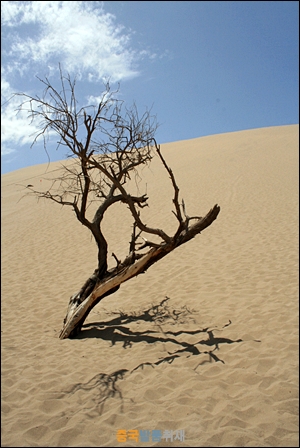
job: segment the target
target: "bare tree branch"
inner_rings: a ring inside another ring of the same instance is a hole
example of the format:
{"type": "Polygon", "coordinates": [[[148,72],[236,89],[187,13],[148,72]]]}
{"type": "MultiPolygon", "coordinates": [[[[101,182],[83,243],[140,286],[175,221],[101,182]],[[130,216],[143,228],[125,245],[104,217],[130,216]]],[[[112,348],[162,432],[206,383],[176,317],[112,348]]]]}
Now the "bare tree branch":
{"type": "Polygon", "coordinates": [[[145,271],[152,265],[177,247],[193,238],[212,223],[217,218],[220,208],[216,204],[204,218],[192,217],[187,216],[184,200],[180,206],[179,191],[174,174],[164,158],[155,138],[157,127],[156,117],[147,110],[140,116],[135,104],[130,108],[124,108],[123,102],[118,99],[118,90],[112,91],[108,82],[100,97],[98,104],[79,107],[75,93],[76,79],[72,80],[69,75],[64,76],[60,66],[60,84],[56,88],[48,78],[42,79],[38,78],[45,88],[42,97],[17,93],[23,99],[17,111],[27,111],[29,118],[37,123],[38,129],[33,139],[32,146],[42,137],[45,147],[54,134],[58,137],[57,145],[67,149],[66,157],[73,159],[72,163],[66,162],[47,191],[38,191],[32,185],[27,185],[26,189],[39,198],[49,199],[61,205],[72,207],[79,222],[90,230],[98,247],[98,266],[79,291],[71,296],[60,338],[75,336],[79,332],[84,321],[91,310],[102,298],[116,291],[123,282],[145,271]],[[138,179],[140,167],[149,165],[156,151],[170,178],[174,193],[173,201],[174,207],[173,212],[179,224],[173,236],[169,235],[162,229],[148,226],[142,219],[141,210],[149,204],[147,194],[136,195],[130,194],[127,185],[133,176],[138,179]],[[133,218],[133,228],[129,244],[128,254],[122,262],[114,253],[111,254],[118,265],[108,271],[108,245],[102,231],[101,225],[106,211],[118,201],[126,204],[133,218]],[[86,215],[90,204],[97,204],[92,220],[86,215]],[[144,234],[159,236],[160,242],[149,241],[144,234]],[[191,219],[196,221],[190,226],[191,219]]]}

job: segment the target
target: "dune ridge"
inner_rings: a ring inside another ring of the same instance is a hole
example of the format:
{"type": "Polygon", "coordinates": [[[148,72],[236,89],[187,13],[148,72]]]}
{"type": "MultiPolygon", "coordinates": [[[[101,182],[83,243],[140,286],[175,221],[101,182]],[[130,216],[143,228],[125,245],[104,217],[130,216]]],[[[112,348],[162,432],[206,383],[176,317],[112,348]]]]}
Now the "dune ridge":
{"type": "MultiPolygon", "coordinates": [[[[298,446],[298,336],[298,286],[299,125],[291,125],[234,132],[161,145],[163,154],[174,173],[189,215],[204,215],[216,202],[222,208],[217,220],[201,234],[150,268],[148,272],[123,284],[118,292],[102,301],[90,314],[80,336],[72,340],[58,340],[69,298],[95,269],[97,256],[96,246],[88,233],[76,220],[71,210],[24,195],[23,185],[47,186],[46,178],[54,175],[60,164],[38,165],[2,175],[2,283],[2,326],[2,446],[279,446],[298,446]],[[136,441],[135,436],[146,436],[145,430],[151,431],[149,441],[136,441]],[[155,430],[161,430],[162,440],[155,439],[155,430]]],[[[154,158],[150,168],[142,171],[143,180],[132,186],[149,195],[149,207],[142,212],[146,222],[171,232],[177,224],[172,211],[172,186],[158,159],[154,158]]],[[[122,258],[127,252],[132,222],[126,206],[118,205],[107,216],[103,224],[110,251],[122,258]]]]}

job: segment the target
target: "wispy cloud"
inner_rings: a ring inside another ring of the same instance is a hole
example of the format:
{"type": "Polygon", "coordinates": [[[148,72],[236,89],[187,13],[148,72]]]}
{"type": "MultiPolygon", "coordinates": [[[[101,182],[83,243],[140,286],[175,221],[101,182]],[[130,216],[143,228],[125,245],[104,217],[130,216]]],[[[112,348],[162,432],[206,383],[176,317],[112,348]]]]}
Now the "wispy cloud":
{"type": "Polygon", "coordinates": [[[31,144],[33,139],[32,134],[38,131],[38,129],[33,123],[30,127],[30,123],[27,111],[21,111],[17,114],[17,109],[21,102],[20,97],[14,96],[11,86],[2,73],[1,82],[1,101],[2,105],[1,116],[1,155],[7,155],[16,151],[16,146],[27,144],[31,144]]]}
{"type": "Polygon", "coordinates": [[[132,48],[132,34],[122,26],[118,24],[115,16],[104,11],[104,2],[84,1],[1,1],[2,43],[2,82],[1,87],[2,109],[2,154],[8,154],[12,152],[11,148],[21,145],[32,143],[32,135],[38,130],[33,124],[29,126],[29,122],[26,111],[16,115],[16,109],[20,102],[20,97],[12,97],[13,92],[24,91],[24,85],[27,93],[37,94],[35,74],[39,74],[42,78],[46,74],[50,77],[57,74],[59,63],[64,71],[80,79],[97,83],[105,79],[109,78],[112,83],[133,78],[139,75],[138,65],[145,57],[156,58],[151,52],[132,48]]]}
{"type": "Polygon", "coordinates": [[[137,63],[141,54],[130,47],[131,35],[124,28],[116,23],[116,18],[111,14],[104,12],[101,2],[92,2],[44,1],[22,2],[3,1],[1,5],[2,13],[2,26],[6,26],[10,35],[10,47],[6,51],[8,58],[16,61],[24,72],[24,67],[28,70],[37,64],[48,65],[57,68],[59,61],[70,74],[74,73],[98,80],[109,76],[113,82],[138,76],[137,63]],[[30,36],[26,35],[26,29],[30,26],[30,36]]]}

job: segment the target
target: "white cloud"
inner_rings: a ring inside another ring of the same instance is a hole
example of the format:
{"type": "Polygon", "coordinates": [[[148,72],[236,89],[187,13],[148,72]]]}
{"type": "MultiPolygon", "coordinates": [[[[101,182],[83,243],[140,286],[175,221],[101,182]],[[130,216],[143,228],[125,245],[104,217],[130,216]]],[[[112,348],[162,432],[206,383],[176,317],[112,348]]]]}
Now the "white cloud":
{"type": "Polygon", "coordinates": [[[12,94],[9,82],[6,80],[4,76],[1,76],[1,95],[3,99],[3,101],[7,101],[5,100],[12,94]]]}
{"type": "Polygon", "coordinates": [[[24,2],[6,1],[2,1],[1,4],[1,24],[3,25],[14,26],[17,20],[20,9],[22,6],[20,4],[24,2]]]}
{"type": "Polygon", "coordinates": [[[1,143],[5,146],[4,150],[7,151],[6,144],[13,144],[18,145],[31,144],[33,140],[33,135],[38,131],[38,127],[33,124],[30,124],[30,120],[26,111],[22,111],[17,114],[17,108],[20,103],[20,98],[15,97],[7,104],[1,115],[1,143]]]}
{"type": "Polygon", "coordinates": [[[1,154],[6,155],[16,151],[10,147],[27,144],[30,145],[33,140],[33,136],[39,129],[37,123],[31,123],[28,113],[24,110],[17,113],[18,108],[22,100],[20,96],[13,96],[13,90],[2,72],[1,83],[1,101],[2,105],[1,110],[1,154]]]}
{"type": "MultiPolygon", "coordinates": [[[[1,118],[2,154],[9,154],[15,150],[10,148],[31,144],[36,133],[39,129],[37,122],[30,123],[26,110],[15,114],[21,101],[19,96],[13,96],[14,92],[24,91],[31,96],[37,94],[35,77],[37,73],[43,78],[46,70],[49,77],[57,77],[58,67],[60,62],[63,71],[78,79],[96,82],[109,78],[111,83],[138,76],[137,64],[146,56],[146,52],[138,52],[131,47],[131,34],[121,26],[117,24],[115,16],[104,11],[102,2],[82,1],[1,1],[2,43],[1,91],[2,105],[1,118]],[[19,86],[14,91],[12,87],[19,86]]],[[[89,102],[98,101],[98,97],[90,97],[89,102]]]]}
{"type": "MultiPolygon", "coordinates": [[[[1,153],[6,156],[17,151],[20,145],[30,146],[40,128],[37,121],[31,122],[26,111],[16,113],[22,99],[18,96],[12,96],[16,92],[23,92],[31,96],[40,95],[41,86],[36,80],[36,73],[43,79],[45,75],[52,79],[59,78],[59,62],[64,73],[69,73],[71,77],[95,83],[109,79],[111,84],[127,79],[131,79],[139,75],[138,66],[146,57],[150,60],[158,56],[147,50],[134,49],[132,43],[132,33],[117,23],[115,16],[104,11],[104,2],[94,1],[1,1],[1,18],[2,32],[1,101],[1,153]]],[[[83,92],[89,104],[95,104],[101,97],[92,95],[88,96],[83,92]]]]}
{"type": "Polygon", "coordinates": [[[17,150],[8,147],[4,144],[3,146],[1,143],[1,154],[5,156],[6,156],[16,151],[17,150]]]}
{"type": "Polygon", "coordinates": [[[57,68],[60,61],[65,70],[72,74],[78,74],[93,80],[98,80],[108,76],[113,82],[138,76],[136,65],[141,55],[130,47],[131,36],[124,28],[116,23],[115,17],[111,14],[105,13],[101,2],[73,1],[38,1],[28,2],[2,1],[1,6],[1,14],[2,25],[7,26],[10,31],[10,48],[6,49],[6,54],[24,70],[32,69],[34,64],[42,64],[57,68]],[[22,26],[31,26],[27,33],[21,31],[22,26]]]}

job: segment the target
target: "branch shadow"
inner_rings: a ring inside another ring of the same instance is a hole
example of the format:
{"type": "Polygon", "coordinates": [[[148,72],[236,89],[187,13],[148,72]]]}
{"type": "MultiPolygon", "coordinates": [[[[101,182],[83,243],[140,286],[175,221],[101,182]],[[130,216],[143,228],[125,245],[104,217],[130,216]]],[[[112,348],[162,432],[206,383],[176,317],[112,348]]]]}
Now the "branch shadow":
{"type": "Polygon", "coordinates": [[[120,369],[110,374],[100,373],[91,378],[90,380],[85,383],[78,383],[63,391],[55,398],[63,398],[67,395],[72,395],[79,391],[93,391],[93,401],[95,405],[95,410],[97,414],[101,415],[103,412],[104,406],[107,400],[111,398],[118,397],[121,401],[121,413],[123,410],[123,397],[121,392],[116,383],[124,378],[125,374],[129,371],[126,369],[120,369]]]}
{"type": "Polygon", "coordinates": [[[215,362],[226,363],[220,357],[218,352],[223,344],[231,344],[243,342],[242,338],[235,340],[228,338],[215,336],[214,331],[222,331],[232,323],[231,320],[220,328],[216,327],[199,328],[194,330],[184,329],[177,329],[178,325],[184,325],[191,321],[197,324],[194,316],[197,312],[184,306],[179,309],[172,308],[169,304],[170,299],[166,297],[158,305],[152,305],[148,309],[131,313],[120,311],[106,314],[115,316],[106,320],[84,324],[81,332],[75,339],[97,338],[110,342],[112,347],[120,342],[124,349],[130,349],[136,343],[145,342],[149,344],[159,343],[163,344],[172,343],[177,347],[172,351],[166,351],[166,356],[160,357],[154,362],[142,362],[131,370],[121,369],[109,374],[99,373],[85,383],[79,383],[63,393],[73,394],[80,390],[88,391],[95,390],[94,400],[98,414],[102,414],[106,401],[111,398],[116,397],[121,400],[121,412],[123,408],[123,396],[117,384],[126,376],[146,366],[156,367],[163,363],[171,364],[178,358],[183,356],[187,358],[204,354],[208,355],[208,359],[200,361],[194,369],[196,373],[198,367],[206,363],[215,362]],[[155,329],[148,329],[144,331],[132,331],[129,324],[142,322],[154,324],[155,329]],[[165,324],[177,326],[174,330],[163,328],[165,324]],[[189,342],[185,339],[199,335],[195,342],[189,342]]]}
{"type": "Polygon", "coordinates": [[[172,363],[175,358],[179,357],[181,353],[186,353],[188,357],[203,354],[208,354],[211,361],[226,363],[213,352],[220,350],[219,349],[220,344],[229,344],[242,342],[242,339],[234,340],[228,338],[216,337],[213,332],[216,330],[220,331],[231,324],[231,320],[221,328],[209,328],[211,327],[193,330],[164,331],[162,327],[167,323],[172,325],[181,324],[185,324],[192,319],[195,324],[196,322],[192,315],[197,312],[184,306],[179,309],[172,309],[167,301],[171,300],[167,297],[157,305],[153,305],[148,309],[133,313],[125,313],[121,311],[110,313],[118,316],[106,321],[88,323],[83,325],[82,331],[75,339],[96,338],[111,342],[111,347],[120,341],[125,349],[130,348],[136,343],[145,342],[149,344],[157,343],[161,343],[165,344],[170,342],[178,346],[178,349],[172,352],[167,351],[168,356],[161,358],[155,363],[149,363],[145,362],[138,365],[132,370],[136,370],[145,365],[158,365],[164,362],[172,363]],[[136,331],[132,331],[127,325],[139,321],[150,322],[156,324],[156,330],[136,331]],[[176,337],[182,335],[197,335],[201,333],[205,333],[206,337],[192,343],[185,341],[179,341],[176,337]],[[211,349],[201,351],[197,345],[211,347],[211,349]]]}

